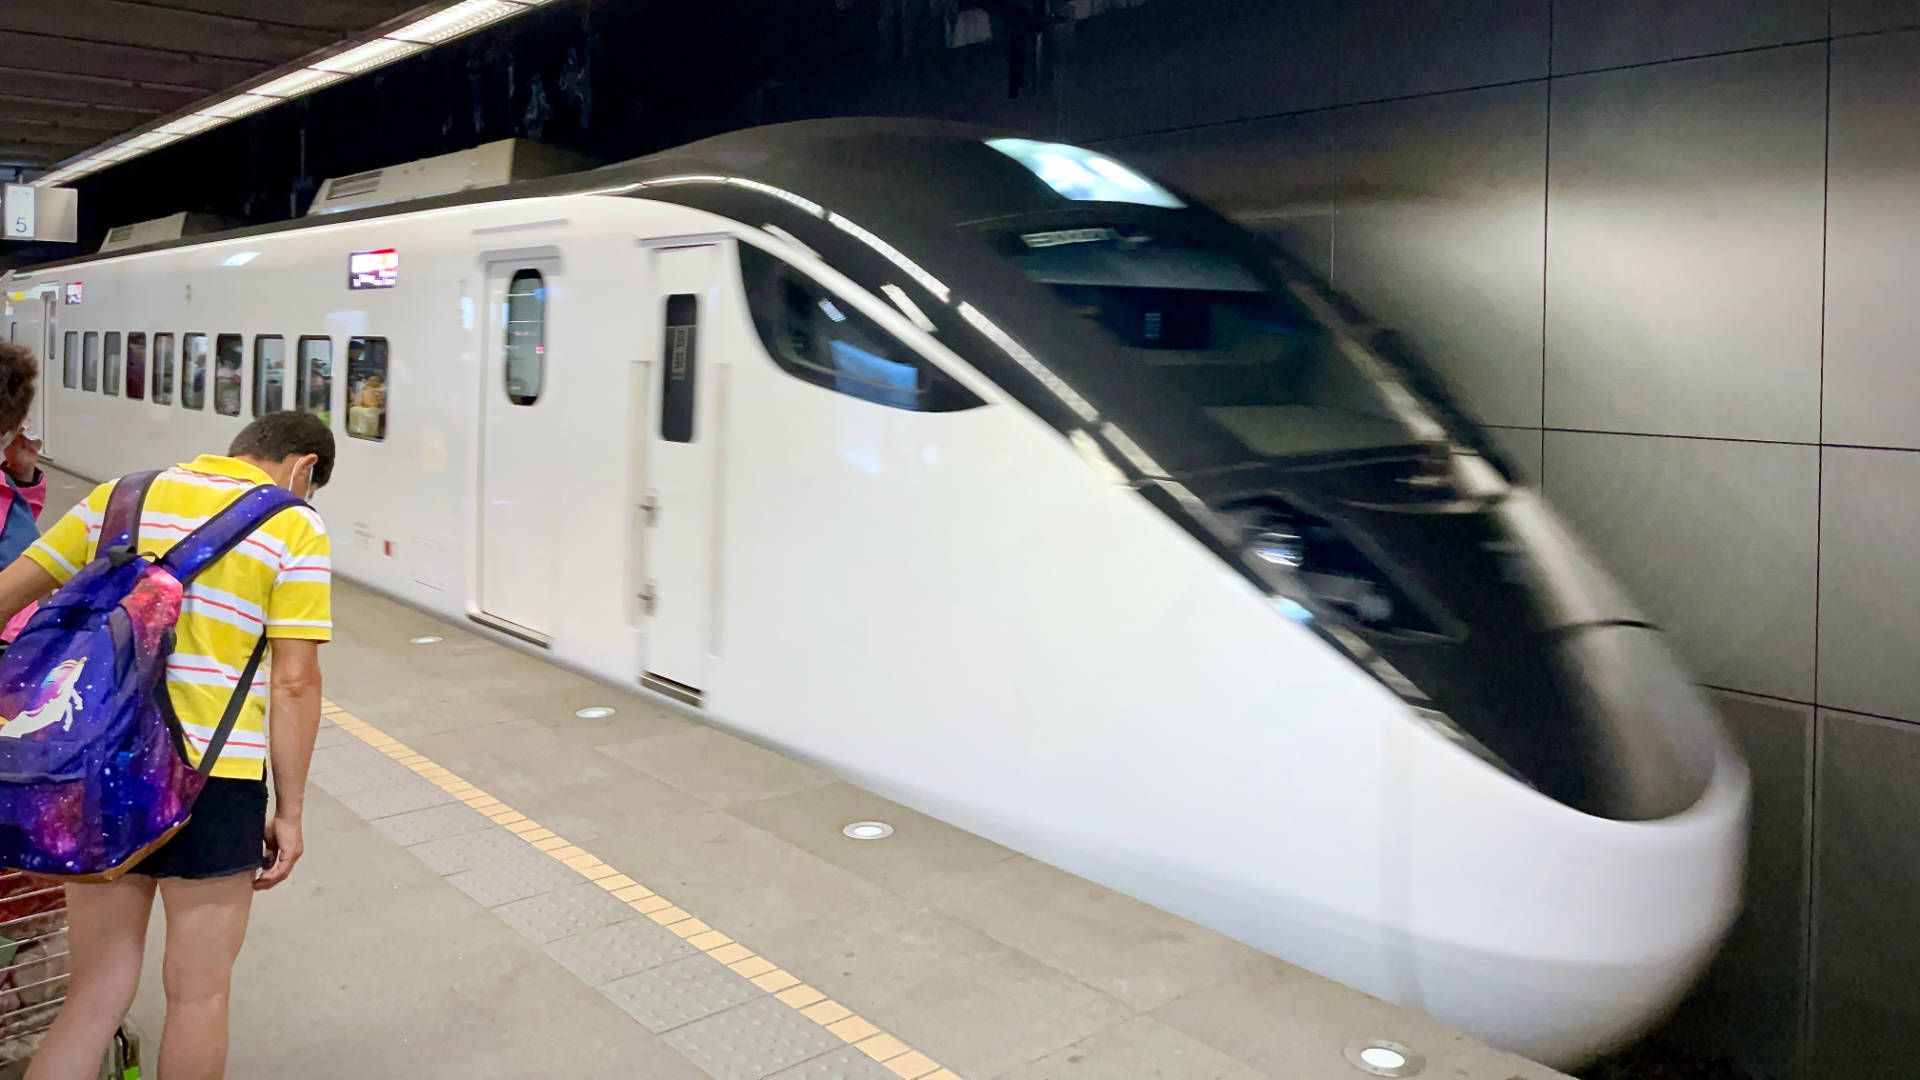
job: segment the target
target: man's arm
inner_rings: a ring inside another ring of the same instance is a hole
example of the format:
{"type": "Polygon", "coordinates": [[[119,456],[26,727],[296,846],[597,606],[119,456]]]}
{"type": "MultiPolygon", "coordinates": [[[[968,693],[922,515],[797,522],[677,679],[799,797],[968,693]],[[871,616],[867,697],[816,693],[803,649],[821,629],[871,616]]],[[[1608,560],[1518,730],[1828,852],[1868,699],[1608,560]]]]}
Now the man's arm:
{"type": "Polygon", "coordinates": [[[56,579],[32,559],[19,558],[0,572],[0,626],[4,624],[29,605],[47,597],[59,586],[56,579]]]}
{"type": "Polygon", "coordinates": [[[266,840],[274,863],[255,880],[255,890],[269,889],[285,880],[304,851],[301,823],[308,772],[322,711],[322,683],[318,641],[275,637],[271,642],[272,660],[270,681],[271,713],[270,761],[274,785],[274,814],[268,825],[266,840]]]}

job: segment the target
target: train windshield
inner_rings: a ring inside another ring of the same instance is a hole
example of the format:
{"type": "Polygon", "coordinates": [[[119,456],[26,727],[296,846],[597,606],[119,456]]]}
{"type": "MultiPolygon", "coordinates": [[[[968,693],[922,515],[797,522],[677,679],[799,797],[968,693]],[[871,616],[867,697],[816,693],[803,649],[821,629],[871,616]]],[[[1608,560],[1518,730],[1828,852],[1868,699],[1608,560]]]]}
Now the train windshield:
{"type": "Polygon", "coordinates": [[[1190,408],[1232,439],[1249,458],[1285,459],[1398,450],[1423,443],[1387,389],[1365,371],[1338,333],[1272,274],[1218,239],[1181,229],[1172,219],[1183,215],[1149,212],[1145,215],[1033,219],[996,222],[995,247],[1031,280],[1044,286],[1075,316],[1097,326],[1109,346],[1111,363],[1133,366],[1145,380],[1124,380],[1150,387],[1167,398],[1139,403],[1144,409],[1190,408]]]}

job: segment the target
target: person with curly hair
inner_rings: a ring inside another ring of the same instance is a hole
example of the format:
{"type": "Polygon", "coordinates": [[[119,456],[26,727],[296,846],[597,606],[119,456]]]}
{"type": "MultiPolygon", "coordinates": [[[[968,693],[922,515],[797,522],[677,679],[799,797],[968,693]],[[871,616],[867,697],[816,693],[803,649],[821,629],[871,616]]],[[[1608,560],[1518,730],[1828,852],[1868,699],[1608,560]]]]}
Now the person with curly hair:
{"type": "Polygon", "coordinates": [[[46,494],[45,478],[38,466],[40,442],[24,430],[34,398],[39,366],[31,351],[17,344],[0,343],[0,447],[4,447],[4,462],[0,466],[0,567],[10,564],[40,537],[36,519],[44,506],[46,494]]]}

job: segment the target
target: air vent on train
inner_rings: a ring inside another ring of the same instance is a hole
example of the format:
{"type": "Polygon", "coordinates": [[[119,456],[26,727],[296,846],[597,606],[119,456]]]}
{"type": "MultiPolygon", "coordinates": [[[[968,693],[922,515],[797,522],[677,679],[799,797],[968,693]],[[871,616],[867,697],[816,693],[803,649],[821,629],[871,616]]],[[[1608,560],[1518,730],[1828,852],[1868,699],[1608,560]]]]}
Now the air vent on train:
{"type": "Polygon", "coordinates": [[[115,252],[197,236],[204,236],[236,227],[243,222],[211,214],[182,212],[146,221],[112,227],[98,250],[102,253],[115,252]]]}
{"type": "Polygon", "coordinates": [[[377,190],[384,170],[377,169],[333,180],[328,185],[324,201],[331,202],[356,197],[377,190]]]}
{"type": "Polygon", "coordinates": [[[587,163],[575,156],[528,140],[502,140],[449,154],[332,178],[324,182],[308,211],[308,216],[328,214],[399,203],[563,174],[585,167],[587,163]]]}

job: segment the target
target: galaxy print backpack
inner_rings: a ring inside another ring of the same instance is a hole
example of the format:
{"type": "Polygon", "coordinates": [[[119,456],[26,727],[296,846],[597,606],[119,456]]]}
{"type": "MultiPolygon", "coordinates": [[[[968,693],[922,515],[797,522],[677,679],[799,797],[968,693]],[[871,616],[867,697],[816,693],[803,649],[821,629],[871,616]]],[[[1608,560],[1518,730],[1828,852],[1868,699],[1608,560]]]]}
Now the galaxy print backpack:
{"type": "Polygon", "coordinates": [[[266,651],[264,634],[256,645],[197,769],[188,764],[182,733],[166,693],[165,670],[186,587],[195,576],[280,511],[301,503],[290,491],[274,486],[254,487],[158,558],[139,554],[138,530],[146,492],[156,473],[124,477],[111,494],[95,559],[38,608],[0,660],[0,866],[75,881],[112,881],[180,830],[231,732],[266,651]]]}

